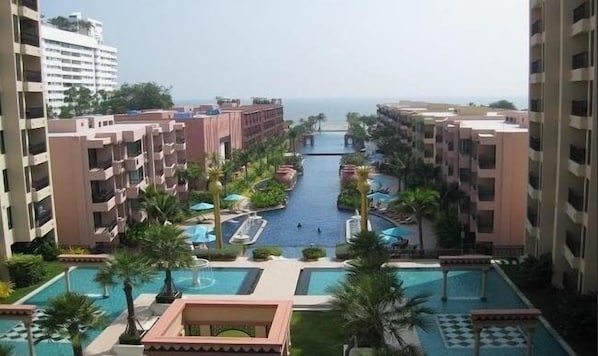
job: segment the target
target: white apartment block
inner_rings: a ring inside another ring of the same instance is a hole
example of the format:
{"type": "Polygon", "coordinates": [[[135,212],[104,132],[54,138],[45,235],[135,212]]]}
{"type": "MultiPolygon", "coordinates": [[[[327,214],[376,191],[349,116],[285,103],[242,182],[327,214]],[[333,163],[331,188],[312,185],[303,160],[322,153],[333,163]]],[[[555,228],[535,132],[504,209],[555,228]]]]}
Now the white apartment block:
{"type": "Polygon", "coordinates": [[[103,27],[101,22],[91,19],[82,17],[80,13],[74,13],[68,17],[70,21],[85,21],[91,24],[89,29],[80,29],[76,32],[62,30],[44,22],[41,27],[43,76],[47,103],[51,105],[56,114],[64,104],[64,92],[70,88],[82,86],[88,88],[94,93],[100,90],[111,91],[117,87],[117,49],[103,44],[103,27]]]}

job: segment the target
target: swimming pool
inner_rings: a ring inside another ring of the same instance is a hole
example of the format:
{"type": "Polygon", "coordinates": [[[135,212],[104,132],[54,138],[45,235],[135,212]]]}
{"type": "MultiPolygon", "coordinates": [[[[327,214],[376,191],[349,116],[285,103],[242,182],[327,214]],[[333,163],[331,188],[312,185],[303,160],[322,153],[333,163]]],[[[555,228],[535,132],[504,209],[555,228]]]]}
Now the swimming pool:
{"type": "MultiPolygon", "coordinates": [[[[435,314],[430,317],[430,329],[426,332],[417,328],[417,333],[423,348],[430,355],[464,356],[473,354],[473,335],[469,326],[469,310],[474,309],[509,308],[527,308],[525,304],[501,275],[493,269],[488,273],[487,288],[487,301],[480,301],[480,271],[451,271],[448,278],[448,301],[442,302],[440,298],[442,272],[436,268],[403,268],[397,271],[398,276],[403,280],[407,295],[412,296],[423,292],[431,295],[426,305],[434,310],[435,314]]],[[[482,354],[492,356],[515,355],[525,355],[524,339],[526,335],[517,328],[490,328],[482,333],[482,339],[489,341],[482,346],[482,354]]],[[[296,295],[326,295],[329,287],[345,277],[346,271],[338,268],[307,268],[302,270],[296,290],[296,295]]],[[[534,355],[566,355],[568,354],[542,324],[534,333],[534,355]]]]}
{"type": "MultiPolygon", "coordinates": [[[[262,269],[257,268],[212,268],[212,272],[207,271],[200,274],[201,287],[191,287],[192,274],[191,270],[173,270],[173,278],[179,290],[186,294],[218,295],[251,294],[260,277],[262,269]]],[[[110,322],[111,322],[126,309],[124,293],[120,284],[109,290],[109,298],[102,298],[103,288],[93,281],[98,269],[94,268],[77,268],[70,271],[71,287],[73,291],[89,295],[94,298],[96,304],[104,311],[110,322]]],[[[15,355],[27,355],[26,333],[21,323],[10,321],[0,321],[0,342],[15,345],[15,355]]],[[[64,278],[59,278],[50,285],[27,299],[23,304],[32,304],[42,308],[47,304],[48,299],[66,291],[66,286],[64,278]]],[[[55,342],[41,341],[36,344],[35,348],[38,355],[72,355],[72,350],[69,342],[65,340],[55,342]]],[[[156,294],[162,288],[164,276],[162,272],[157,274],[151,282],[133,288],[134,298],[144,293],[156,294]]],[[[99,335],[101,331],[93,331],[89,333],[89,339],[84,344],[84,348],[99,335]]],[[[34,339],[37,340],[42,335],[40,330],[34,326],[34,339]]]]}
{"type": "Polygon", "coordinates": [[[314,132],[314,146],[307,145],[303,146],[300,142],[297,146],[297,148],[302,154],[307,155],[317,153],[351,153],[355,151],[351,145],[347,146],[344,145],[344,138],[345,132],[314,132]]]}
{"type": "MultiPolygon", "coordinates": [[[[259,238],[253,246],[263,246],[267,245],[282,246],[284,257],[300,257],[302,249],[312,244],[327,248],[327,256],[334,256],[334,246],[346,241],[345,233],[346,222],[355,212],[339,211],[336,206],[336,201],[340,186],[338,171],[341,156],[306,156],[304,163],[304,175],[299,178],[294,190],[289,193],[289,202],[286,208],[278,210],[259,213],[268,223],[259,238]],[[302,227],[298,229],[297,224],[301,223],[302,227]],[[319,227],[322,233],[317,233],[319,227]]],[[[394,226],[391,222],[377,216],[369,215],[373,230],[378,231],[394,226]]]]}

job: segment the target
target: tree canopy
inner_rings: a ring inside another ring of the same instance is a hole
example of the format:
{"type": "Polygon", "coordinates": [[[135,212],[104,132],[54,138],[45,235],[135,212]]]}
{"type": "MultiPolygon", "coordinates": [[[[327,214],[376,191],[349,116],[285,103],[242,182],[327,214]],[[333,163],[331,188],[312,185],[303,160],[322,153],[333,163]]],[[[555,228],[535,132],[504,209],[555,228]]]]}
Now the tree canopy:
{"type": "Polygon", "coordinates": [[[505,99],[490,103],[488,106],[492,108],[497,108],[511,110],[517,110],[516,106],[511,102],[505,99]]]}

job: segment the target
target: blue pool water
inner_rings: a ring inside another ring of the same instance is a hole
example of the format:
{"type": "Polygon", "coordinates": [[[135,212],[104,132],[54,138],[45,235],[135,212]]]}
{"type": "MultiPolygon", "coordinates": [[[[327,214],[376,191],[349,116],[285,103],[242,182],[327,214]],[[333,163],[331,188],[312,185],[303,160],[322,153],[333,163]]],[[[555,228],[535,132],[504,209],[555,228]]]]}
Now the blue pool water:
{"type": "MultiPolygon", "coordinates": [[[[247,294],[251,293],[259,277],[260,268],[213,268],[211,273],[207,271],[200,274],[201,287],[191,287],[192,272],[183,270],[172,271],[177,288],[185,294],[215,294],[222,295],[247,294]]],[[[110,289],[108,298],[102,298],[103,288],[93,281],[98,268],[78,268],[70,271],[71,290],[94,297],[96,303],[106,314],[110,322],[123,312],[126,307],[124,293],[120,285],[110,289]]],[[[0,342],[6,342],[15,346],[15,355],[27,355],[26,339],[20,340],[13,339],[18,335],[14,332],[19,329],[22,324],[11,321],[0,321],[0,342]]],[[[65,278],[61,278],[28,299],[23,304],[32,304],[42,308],[46,305],[48,299],[66,291],[65,278]]],[[[41,341],[35,346],[37,355],[72,355],[70,343],[65,341],[53,342],[41,341]]],[[[144,285],[133,287],[134,299],[143,293],[155,294],[161,289],[164,276],[163,272],[157,274],[151,282],[144,285]]],[[[91,331],[84,347],[88,345],[93,339],[99,335],[100,331],[91,331]]]]}
{"type": "MultiPolygon", "coordinates": [[[[345,241],[346,220],[350,218],[355,213],[344,211],[339,211],[336,206],[336,201],[340,186],[338,170],[341,156],[305,156],[304,173],[298,180],[294,190],[289,193],[289,203],[285,209],[259,213],[269,222],[254,246],[274,245],[283,247],[283,256],[288,257],[300,257],[302,249],[312,244],[327,248],[327,256],[334,256],[334,246],[345,241]],[[297,223],[301,223],[302,227],[297,229],[297,223]],[[319,226],[321,233],[317,231],[319,226]]],[[[370,220],[375,231],[379,231],[394,226],[391,222],[379,217],[370,215],[370,220]]]]}
{"type": "Polygon", "coordinates": [[[316,132],[314,135],[314,146],[307,145],[303,146],[300,142],[296,149],[304,154],[321,153],[349,153],[354,152],[352,146],[344,146],[344,132],[316,132]]]}
{"type": "MultiPolygon", "coordinates": [[[[421,293],[425,293],[431,296],[426,305],[434,310],[435,315],[430,317],[430,325],[427,332],[418,328],[417,333],[421,344],[428,355],[466,356],[473,355],[473,349],[468,347],[447,347],[450,330],[443,321],[444,315],[466,317],[471,309],[514,308],[526,308],[524,303],[501,275],[493,269],[488,273],[487,290],[487,301],[479,300],[481,271],[455,271],[449,273],[447,288],[449,300],[442,302],[440,298],[442,278],[442,273],[439,269],[431,268],[422,269],[408,268],[398,270],[397,274],[403,280],[407,295],[412,296],[421,293]]],[[[298,285],[296,294],[319,295],[326,295],[328,288],[344,278],[346,272],[342,269],[310,268],[303,270],[298,285]]],[[[542,324],[534,333],[534,355],[568,355],[542,324]]],[[[483,347],[481,353],[490,356],[517,355],[525,355],[525,347],[483,347]]]]}

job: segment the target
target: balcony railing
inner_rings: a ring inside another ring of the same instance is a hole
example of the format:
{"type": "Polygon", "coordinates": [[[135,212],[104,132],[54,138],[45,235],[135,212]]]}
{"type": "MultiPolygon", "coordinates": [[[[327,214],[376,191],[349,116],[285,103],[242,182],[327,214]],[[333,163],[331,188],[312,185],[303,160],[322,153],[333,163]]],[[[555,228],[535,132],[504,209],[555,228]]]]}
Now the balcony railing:
{"type": "Polygon", "coordinates": [[[542,112],[541,99],[534,99],[530,100],[530,111],[535,112],[542,112]]]}
{"type": "Polygon", "coordinates": [[[535,189],[539,189],[540,184],[539,183],[539,176],[538,176],[534,174],[530,173],[528,177],[528,181],[529,185],[533,187],[535,189]]]}
{"type": "Polygon", "coordinates": [[[584,2],[584,3],[577,7],[573,10],[573,22],[571,23],[575,23],[583,19],[589,18],[590,16],[590,3],[588,2],[584,2]]]}
{"type": "Polygon", "coordinates": [[[46,210],[36,213],[35,223],[36,221],[36,227],[40,227],[42,226],[52,219],[52,211],[50,210],[46,210]]]}
{"type": "Polygon", "coordinates": [[[36,144],[31,144],[28,146],[28,150],[31,155],[35,155],[40,154],[46,152],[46,143],[44,142],[36,144]]]}
{"type": "Polygon", "coordinates": [[[574,100],[572,101],[571,102],[571,114],[575,116],[581,116],[585,117],[586,116],[590,116],[590,114],[588,111],[588,102],[584,100],[582,101],[574,100]]]}
{"type": "Polygon", "coordinates": [[[494,189],[489,187],[483,186],[478,186],[478,199],[481,201],[494,201],[494,198],[495,194],[494,189]]]}
{"type": "Polygon", "coordinates": [[[32,187],[37,191],[41,190],[49,186],[49,177],[46,177],[42,178],[32,181],[32,187]]]}
{"type": "Polygon", "coordinates": [[[25,80],[29,82],[42,82],[42,75],[41,71],[25,70],[24,73],[25,80]]]}
{"type": "Polygon", "coordinates": [[[581,253],[581,240],[579,236],[577,236],[572,232],[568,230],[566,232],[566,237],[565,241],[566,245],[574,256],[576,257],[580,257],[581,253]]]}
{"type": "Polygon", "coordinates": [[[569,158],[579,164],[584,165],[586,164],[586,151],[584,148],[580,148],[573,145],[570,145],[570,147],[569,158]]]}
{"type": "Polygon", "coordinates": [[[44,117],[44,108],[42,107],[27,107],[26,110],[25,115],[26,119],[31,119],[40,118],[44,117]]]}
{"type": "Polygon", "coordinates": [[[39,47],[39,37],[36,33],[21,32],[20,38],[20,42],[23,44],[31,45],[37,47],[39,47]]]}
{"type": "Polygon", "coordinates": [[[583,211],[584,204],[584,199],[582,194],[579,194],[569,188],[568,193],[568,199],[567,201],[578,211],[583,211]]]}
{"type": "Polygon", "coordinates": [[[106,191],[94,193],[92,195],[92,202],[95,203],[101,203],[106,202],[112,198],[115,194],[114,190],[110,191],[106,191]]]}
{"type": "Polygon", "coordinates": [[[530,148],[534,150],[535,151],[540,152],[541,150],[541,140],[542,139],[531,136],[530,135],[529,142],[530,148]]]}
{"type": "Polygon", "coordinates": [[[479,157],[478,160],[478,167],[482,169],[494,169],[495,167],[495,158],[479,157]]]}
{"type": "Polygon", "coordinates": [[[38,9],[37,2],[36,0],[21,0],[20,3],[21,5],[29,8],[35,11],[38,9]]]}
{"type": "Polygon", "coordinates": [[[572,69],[586,68],[589,67],[589,52],[585,51],[585,52],[578,53],[572,56],[572,69]]]}
{"type": "Polygon", "coordinates": [[[542,60],[537,60],[533,62],[532,61],[530,68],[531,75],[532,74],[534,74],[543,72],[543,65],[542,60]]]}
{"type": "Polygon", "coordinates": [[[527,212],[527,218],[528,220],[532,226],[537,227],[538,225],[537,211],[536,213],[532,208],[528,207],[527,212]]]}
{"type": "Polygon", "coordinates": [[[99,161],[94,165],[91,166],[91,169],[100,169],[105,170],[111,167],[112,167],[113,163],[111,158],[109,159],[107,159],[99,161]]]}
{"type": "Polygon", "coordinates": [[[532,36],[543,31],[543,24],[542,20],[538,20],[531,25],[531,36],[532,36]]]}

